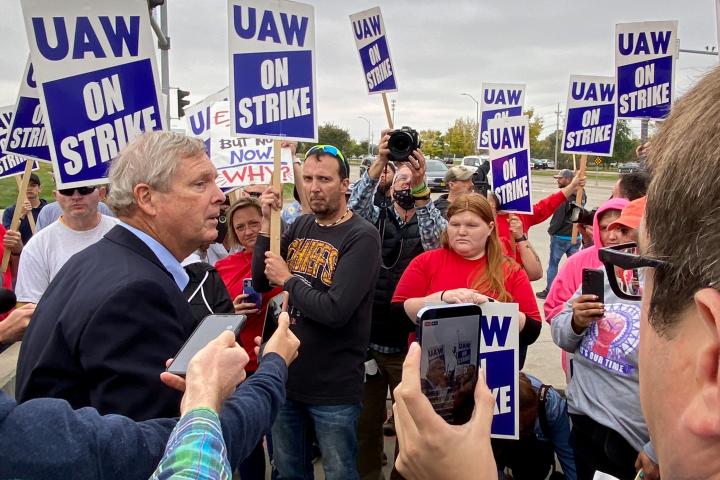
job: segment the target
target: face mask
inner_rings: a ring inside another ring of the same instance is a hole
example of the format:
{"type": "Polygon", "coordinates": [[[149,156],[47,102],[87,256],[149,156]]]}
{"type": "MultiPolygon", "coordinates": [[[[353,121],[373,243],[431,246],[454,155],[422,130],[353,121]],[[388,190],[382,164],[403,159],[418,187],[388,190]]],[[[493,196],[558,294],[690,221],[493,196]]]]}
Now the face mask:
{"type": "Polygon", "coordinates": [[[406,210],[414,209],[415,205],[415,200],[411,193],[411,191],[409,188],[404,190],[394,190],[393,197],[396,203],[402,208],[406,210]]]}
{"type": "Polygon", "coordinates": [[[218,222],[216,228],[218,232],[217,238],[215,240],[216,243],[223,243],[226,236],[228,230],[228,226],[227,219],[224,214],[221,214],[218,219],[218,222]]]}

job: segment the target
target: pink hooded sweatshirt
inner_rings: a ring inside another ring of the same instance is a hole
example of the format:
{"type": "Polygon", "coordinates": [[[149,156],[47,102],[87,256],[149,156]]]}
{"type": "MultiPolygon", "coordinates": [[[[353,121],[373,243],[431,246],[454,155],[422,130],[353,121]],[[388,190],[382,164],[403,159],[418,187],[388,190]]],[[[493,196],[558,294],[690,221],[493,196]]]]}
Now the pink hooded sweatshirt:
{"type": "Polygon", "coordinates": [[[600,231],[598,219],[606,210],[622,210],[630,203],[627,199],[615,198],[607,201],[599,207],[593,222],[593,239],[595,244],[591,247],[582,250],[570,257],[559,271],[550,289],[544,304],[545,319],[548,323],[552,322],[553,317],[563,310],[564,303],[573,296],[581,286],[582,280],[582,272],[584,268],[603,268],[598,256],[598,252],[602,245],[600,245],[600,231]]]}
{"type": "MultiPolygon", "coordinates": [[[[593,222],[593,246],[582,250],[570,257],[559,271],[552,284],[544,304],[545,320],[550,324],[553,318],[563,310],[565,302],[570,299],[581,286],[582,282],[582,272],[584,268],[603,268],[602,262],[598,259],[598,251],[602,247],[600,237],[599,218],[606,210],[623,210],[629,203],[628,199],[618,198],[613,198],[602,204],[598,209],[593,222]]],[[[569,382],[568,363],[568,353],[562,350],[562,365],[569,382]]]]}

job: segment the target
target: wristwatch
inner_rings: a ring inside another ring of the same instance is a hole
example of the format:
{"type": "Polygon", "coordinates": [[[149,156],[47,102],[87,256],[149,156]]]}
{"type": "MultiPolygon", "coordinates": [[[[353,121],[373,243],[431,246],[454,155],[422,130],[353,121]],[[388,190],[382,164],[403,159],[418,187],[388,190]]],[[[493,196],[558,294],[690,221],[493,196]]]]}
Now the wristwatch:
{"type": "Polygon", "coordinates": [[[528,241],[528,239],[526,235],[523,235],[519,238],[515,239],[515,242],[518,243],[525,241],[528,241]]]}

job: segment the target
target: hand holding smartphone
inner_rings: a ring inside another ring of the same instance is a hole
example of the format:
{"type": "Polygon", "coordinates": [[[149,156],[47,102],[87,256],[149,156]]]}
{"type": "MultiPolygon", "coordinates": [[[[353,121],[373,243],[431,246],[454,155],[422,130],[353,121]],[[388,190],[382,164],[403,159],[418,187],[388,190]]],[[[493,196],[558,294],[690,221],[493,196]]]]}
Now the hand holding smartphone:
{"type": "Polygon", "coordinates": [[[262,294],[254,289],[252,283],[252,278],[244,278],[243,281],[243,294],[249,295],[246,299],[246,303],[254,303],[259,310],[262,306],[262,294]]]}
{"type": "Polygon", "coordinates": [[[196,353],[219,335],[225,330],[230,330],[237,337],[247,318],[245,315],[237,315],[229,314],[217,315],[213,314],[205,317],[196,328],[175,356],[172,362],[167,368],[167,372],[180,376],[185,376],[190,361],[196,353]]]}

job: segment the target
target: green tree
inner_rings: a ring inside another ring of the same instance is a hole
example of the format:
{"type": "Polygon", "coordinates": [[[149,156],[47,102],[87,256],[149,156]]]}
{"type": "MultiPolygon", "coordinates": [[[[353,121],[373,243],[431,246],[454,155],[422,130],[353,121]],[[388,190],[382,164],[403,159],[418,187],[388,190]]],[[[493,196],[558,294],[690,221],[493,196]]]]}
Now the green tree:
{"type": "Polygon", "coordinates": [[[454,156],[464,156],[473,154],[475,151],[475,141],[477,128],[477,124],[475,120],[467,118],[461,118],[456,120],[453,126],[449,128],[445,136],[445,141],[448,145],[447,154],[454,156]]]}
{"type": "Polygon", "coordinates": [[[444,157],[444,138],[442,134],[439,130],[424,130],[419,133],[422,144],[421,148],[426,157],[444,157]]]}
{"type": "Polygon", "coordinates": [[[616,125],[615,138],[612,161],[620,163],[635,160],[635,149],[640,144],[640,140],[634,136],[632,131],[626,120],[618,120],[616,125]]]}
{"type": "MultiPolygon", "coordinates": [[[[318,144],[326,144],[335,146],[345,154],[348,148],[353,148],[354,141],[347,130],[340,127],[332,123],[327,123],[318,127],[318,144]]],[[[298,152],[304,152],[314,145],[312,142],[301,142],[298,146],[298,152]]]]}
{"type": "Polygon", "coordinates": [[[546,158],[537,154],[542,150],[539,145],[543,142],[539,138],[543,128],[543,119],[540,117],[535,117],[534,108],[530,108],[523,113],[529,117],[529,141],[530,153],[535,158],[546,158]]]}

